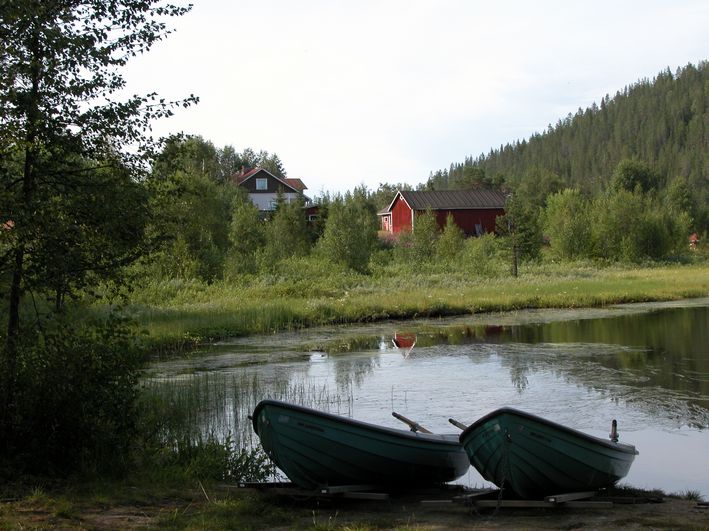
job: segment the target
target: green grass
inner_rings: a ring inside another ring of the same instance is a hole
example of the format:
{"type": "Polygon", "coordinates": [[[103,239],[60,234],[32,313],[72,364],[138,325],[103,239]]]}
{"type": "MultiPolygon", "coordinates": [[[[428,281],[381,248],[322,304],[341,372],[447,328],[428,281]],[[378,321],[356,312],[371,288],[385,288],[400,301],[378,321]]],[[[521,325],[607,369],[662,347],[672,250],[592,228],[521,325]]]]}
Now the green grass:
{"type": "Polygon", "coordinates": [[[0,503],[0,529],[122,529],[140,527],[155,529],[261,529],[281,526],[288,529],[309,518],[311,513],[308,509],[279,504],[252,493],[208,483],[201,485],[197,482],[192,485],[184,484],[169,486],[151,484],[146,486],[138,477],[124,480],[73,483],[67,482],[50,490],[20,495],[11,501],[0,503]]]}
{"type": "Polygon", "coordinates": [[[208,501],[200,503],[199,510],[177,510],[157,518],[156,528],[179,529],[262,529],[277,526],[291,527],[294,522],[305,517],[307,513],[304,509],[299,511],[291,508],[281,508],[274,504],[268,504],[259,497],[248,495],[223,493],[206,492],[210,497],[208,501]]]}
{"type": "Polygon", "coordinates": [[[239,284],[220,282],[209,285],[195,281],[178,281],[152,282],[136,292],[127,308],[156,350],[179,351],[207,341],[228,337],[272,333],[321,325],[468,314],[530,308],[564,308],[595,307],[618,303],[672,300],[709,295],[709,266],[705,264],[634,267],[599,267],[592,263],[560,264],[549,262],[522,266],[519,278],[511,277],[501,265],[495,274],[477,275],[473,269],[443,267],[435,264],[422,264],[417,269],[410,266],[389,266],[365,275],[342,271],[310,271],[308,260],[301,260],[286,274],[252,278],[239,284]]]}
{"type": "Polygon", "coordinates": [[[364,502],[352,500],[329,503],[312,499],[297,499],[207,482],[199,482],[164,485],[146,484],[139,476],[113,481],[69,481],[44,489],[26,489],[22,486],[3,485],[8,491],[16,493],[16,499],[0,503],[0,529],[127,529],[131,528],[166,529],[302,529],[365,531],[380,529],[435,529],[468,527],[495,528],[569,528],[569,522],[583,522],[582,527],[599,528],[637,526],[657,529],[702,528],[706,525],[705,514],[691,509],[690,500],[678,500],[661,492],[627,488],[611,489],[608,495],[650,500],[654,503],[616,504],[611,512],[599,510],[525,511],[502,511],[492,519],[472,514],[462,505],[450,504],[443,508],[427,509],[414,502],[364,502]],[[665,503],[656,503],[658,496],[665,503]]]}

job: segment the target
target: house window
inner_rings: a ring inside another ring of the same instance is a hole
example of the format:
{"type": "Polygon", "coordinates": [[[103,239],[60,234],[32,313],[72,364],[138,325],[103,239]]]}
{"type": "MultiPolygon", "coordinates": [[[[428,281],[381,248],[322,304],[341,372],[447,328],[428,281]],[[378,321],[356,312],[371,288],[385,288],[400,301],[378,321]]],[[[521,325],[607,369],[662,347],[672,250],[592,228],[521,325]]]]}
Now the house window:
{"type": "Polygon", "coordinates": [[[267,190],[268,186],[268,183],[267,178],[257,178],[256,181],[256,190],[262,191],[267,190]]]}
{"type": "Polygon", "coordinates": [[[276,200],[272,200],[269,202],[269,206],[270,210],[276,210],[276,209],[278,205],[278,201],[276,200]]]}

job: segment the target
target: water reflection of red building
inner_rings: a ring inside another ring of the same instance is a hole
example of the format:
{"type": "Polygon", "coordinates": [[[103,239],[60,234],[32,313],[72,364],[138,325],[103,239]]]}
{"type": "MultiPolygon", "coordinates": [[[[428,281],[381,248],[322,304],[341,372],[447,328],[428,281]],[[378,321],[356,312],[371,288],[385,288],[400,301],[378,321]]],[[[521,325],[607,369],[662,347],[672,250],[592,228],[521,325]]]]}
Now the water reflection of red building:
{"type": "Polygon", "coordinates": [[[411,348],[415,345],[416,341],[416,333],[395,333],[393,340],[392,340],[394,345],[399,348],[411,348]]]}

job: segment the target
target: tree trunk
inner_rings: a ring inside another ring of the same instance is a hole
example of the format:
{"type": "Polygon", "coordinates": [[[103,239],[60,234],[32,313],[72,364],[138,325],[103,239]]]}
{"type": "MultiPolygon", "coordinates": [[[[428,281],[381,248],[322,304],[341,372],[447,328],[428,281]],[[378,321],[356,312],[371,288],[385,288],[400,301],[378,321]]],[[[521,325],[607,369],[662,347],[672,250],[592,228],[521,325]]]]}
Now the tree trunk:
{"type": "Polygon", "coordinates": [[[2,377],[2,405],[0,411],[0,430],[9,437],[2,437],[8,442],[11,431],[11,411],[14,400],[17,366],[17,353],[20,323],[19,316],[19,309],[21,294],[21,286],[24,257],[24,247],[20,245],[15,252],[15,260],[10,292],[9,305],[9,312],[5,353],[5,358],[2,365],[3,372],[2,377]]]}
{"type": "Polygon", "coordinates": [[[3,394],[0,415],[0,427],[7,436],[3,439],[10,439],[11,415],[15,397],[18,345],[20,334],[20,305],[24,272],[25,248],[22,238],[22,231],[27,222],[24,218],[31,209],[35,188],[35,164],[37,156],[37,149],[35,145],[40,119],[39,105],[40,97],[39,92],[41,76],[41,64],[42,50],[39,38],[39,29],[33,37],[31,71],[32,83],[25,114],[27,121],[25,138],[26,144],[24,159],[22,182],[22,204],[19,217],[15,221],[14,230],[20,234],[18,246],[15,250],[15,255],[9,299],[8,320],[3,379],[3,394]]]}

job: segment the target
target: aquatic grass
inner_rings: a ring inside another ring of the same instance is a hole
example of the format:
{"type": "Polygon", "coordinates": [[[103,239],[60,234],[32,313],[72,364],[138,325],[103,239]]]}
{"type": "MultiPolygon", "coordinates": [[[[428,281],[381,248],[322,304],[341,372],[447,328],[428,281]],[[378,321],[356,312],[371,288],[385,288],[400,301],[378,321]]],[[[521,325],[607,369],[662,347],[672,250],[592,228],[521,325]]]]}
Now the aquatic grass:
{"type": "Polygon", "coordinates": [[[192,445],[205,447],[211,441],[230,441],[236,449],[254,449],[257,445],[249,416],[260,401],[266,398],[276,399],[343,414],[350,415],[353,407],[353,396],[334,392],[325,384],[315,384],[303,377],[275,376],[266,381],[246,369],[228,373],[220,372],[197,373],[169,379],[147,377],[143,382],[141,390],[141,404],[146,430],[152,430],[159,443],[175,450],[192,445]]]}
{"type": "Polygon", "coordinates": [[[279,479],[276,468],[268,459],[259,445],[249,418],[258,402],[268,397],[343,414],[351,414],[353,403],[351,394],[346,396],[331,392],[327,385],[312,384],[304,378],[274,377],[265,380],[246,370],[240,370],[232,373],[199,373],[168,379],[148,377],[142,382],[140,408],[142,443],[142,458],[145,463],[143,475],[158,484],[175,484],[189,479],[243,481],[260,481],[279,479]]]}
{"type": "Polygon", "coordinates": [[[227,395],[231,389],[220,379],[192,376],[182,379],[144,383],[140,404],[141,438],[139,457],[144,463],[142,474],[153,482],[164,484],[177,483],[192,479],[203,480],[264,481],[273,475],[273,468],[261,449],[254,445],[249,434],[242,436],[247,427],[248,421],[245,413],[241,422],[239,413],[236,424],[232,423],[230,414],[234,406],[227,395]]]}

